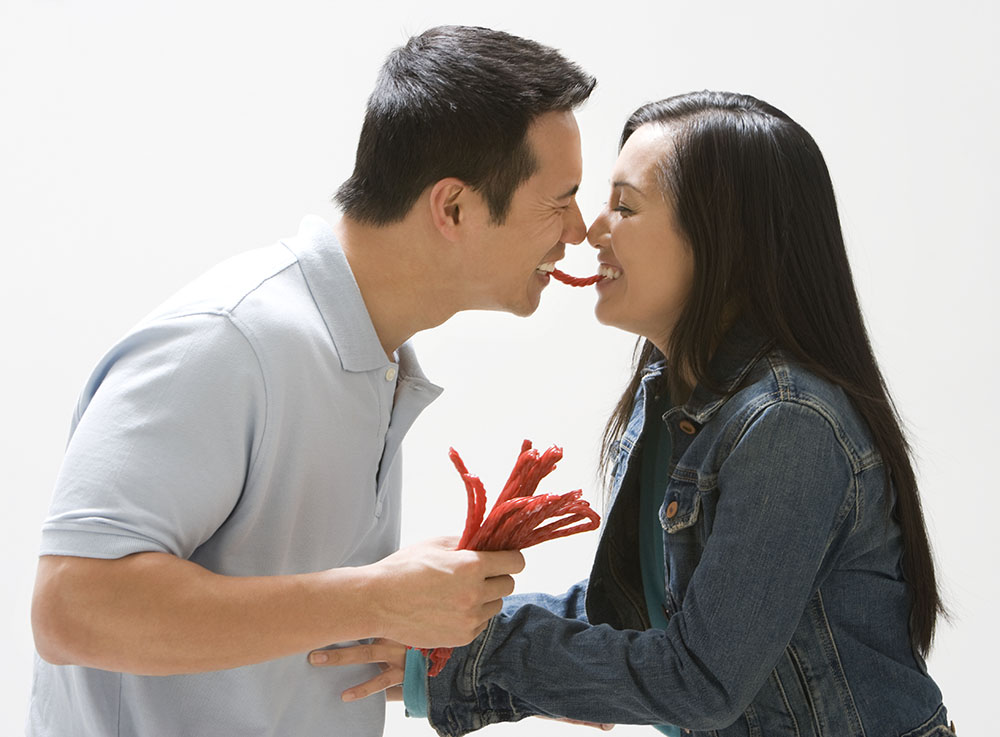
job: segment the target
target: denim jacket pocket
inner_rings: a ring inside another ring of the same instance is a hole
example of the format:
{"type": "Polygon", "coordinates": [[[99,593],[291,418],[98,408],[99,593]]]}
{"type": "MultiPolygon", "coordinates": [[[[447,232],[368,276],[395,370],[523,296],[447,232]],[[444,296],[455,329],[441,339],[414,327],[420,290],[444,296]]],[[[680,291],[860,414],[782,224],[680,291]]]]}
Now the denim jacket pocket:
{"type": "Polygon", "coordinates": [[[947,711],[942,703],[938,708],[934,714],[924,723],[918,727],[901,735],[900,737],[952,737],[958,733],[948,724],[947,711]]]}
{"type": "Polygon", "coordinates": [[[698,521],[702,505],[702,493],[696,482],[672,478],[667,488],[664,499],[659,511],[659,516],[662,527],[669,535],[692,526],[698,521]]]}

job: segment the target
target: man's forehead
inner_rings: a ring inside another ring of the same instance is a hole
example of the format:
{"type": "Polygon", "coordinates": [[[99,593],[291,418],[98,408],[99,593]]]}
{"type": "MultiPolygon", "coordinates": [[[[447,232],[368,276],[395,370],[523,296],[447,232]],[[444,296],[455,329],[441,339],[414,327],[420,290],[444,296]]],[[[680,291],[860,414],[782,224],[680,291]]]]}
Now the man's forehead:
{"type": "Polygon", "coordinates": [[[547,196],[559,199],[567,199],[575,195],[579,187],[582,170],[582,158],[579,131],[572,111],[546,113],[536,118],[529,129],[527,138],[539,167],[532,178],[536,184],[544,189],[547,196]]]}

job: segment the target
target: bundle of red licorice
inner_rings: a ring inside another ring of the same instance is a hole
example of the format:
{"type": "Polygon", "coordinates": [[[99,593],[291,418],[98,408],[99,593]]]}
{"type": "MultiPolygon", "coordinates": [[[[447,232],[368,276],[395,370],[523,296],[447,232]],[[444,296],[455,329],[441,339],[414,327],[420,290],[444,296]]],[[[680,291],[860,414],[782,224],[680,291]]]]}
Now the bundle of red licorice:
{"type": "MultiPolygon", "coordinates": [[[[600,525],[600,517],[582,497],[582,490],[577,490],[559,495],[549,494],[533,495],[539,482],[552,471],[562,456],[562,449],[554,446],[541,453],[534,449],[530,441],[525,439],[516,463],[503,489],[485,520],[486,492],[480,479],[470,474],[457,451],[451,448],[448,455],[463,479],[468,497],[467,523],[457,549],[484,550],[519,550],[552,539],[595,529],[600,525]],[[554,518],[559,518],[547,524],[541,523],[554,518]]],[[[435,676],[443,669],[451,654],[451,648],[421,649],[430,661],[429,676],[435,676]]]]}

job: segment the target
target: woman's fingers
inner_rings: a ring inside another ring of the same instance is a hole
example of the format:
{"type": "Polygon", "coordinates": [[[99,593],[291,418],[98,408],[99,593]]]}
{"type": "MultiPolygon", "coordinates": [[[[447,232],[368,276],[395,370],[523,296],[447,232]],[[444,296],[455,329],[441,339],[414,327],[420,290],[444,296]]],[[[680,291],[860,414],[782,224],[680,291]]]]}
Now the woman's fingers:
{"type": "Polygon", "coordinates": [[[572,724],[596,728],[605,731],[610,731],[615,726],[614,724],[600,723],[594,723],[564,718],[549,717],[540,715],[536,715],[540,718],[572,724]]]}
{"type": "Polygon", "coordinates": [[[355,701],[395,687],[401,687],[404,674],[404,669],[392,667],[385,670],[378,676],[363,683],[346,690],[342,694],[342,701],[355,701]]]}
{"type": "Polygon", "coordinates": [[[381,671],[380,675],[346,690],[341,694],[344,701],[355,701],[386,690],[388,700],[401,700],[402,696],[401,686],[405,670],[406,646],[393,641],[379,638],[370,643],[364,643],[337,649],[312,651],[308,657],[310,664],[320,667],[353,665],[373,663],[378,665],[381,671]]]}
{"type": "Polygon", "coordinates": [[[371,663],[384,663],[390,666],[405,667],[406,647],[399,643],[390,640],[379,638],[370,643],[360,643],[356,645],[340,648],[311,651],[308,656],[310,664],[321,667],[351,665],[371,663]]]}

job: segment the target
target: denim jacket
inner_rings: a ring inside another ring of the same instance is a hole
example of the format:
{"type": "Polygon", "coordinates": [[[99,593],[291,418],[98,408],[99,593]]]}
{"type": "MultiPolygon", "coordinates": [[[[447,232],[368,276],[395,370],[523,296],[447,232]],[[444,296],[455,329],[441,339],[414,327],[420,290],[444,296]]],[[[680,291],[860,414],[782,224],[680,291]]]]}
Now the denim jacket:
{"type": "Polygon", "coordinates": [[[475,642],[456,650],[444,672],[426,681],[428,719],[441,735],[462,735],[491,723],[544,714],[594,722],[678,725],[684,734],[730,737],[919,737],[950,735],[939,689],[910,645],[908,592],[900,568],[901,534],[886,507],[883,465],[866,426],[842,391],[801,368],[739,327],[730,332],[713,361],[710,372],[725,394],[698,386],[687,403],[659,417],[647,410],[647,398],[664,368],[661,361],[646,368],[613,471],[612,498],[590,577],[561,596],[535,595],[512,597],[475,642]],[[644,426],[663,421],[672,436],[672,458],[660,508],[668,606],[668,628],[650,630],[638,562],[638,457],[644,426]]]}

